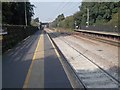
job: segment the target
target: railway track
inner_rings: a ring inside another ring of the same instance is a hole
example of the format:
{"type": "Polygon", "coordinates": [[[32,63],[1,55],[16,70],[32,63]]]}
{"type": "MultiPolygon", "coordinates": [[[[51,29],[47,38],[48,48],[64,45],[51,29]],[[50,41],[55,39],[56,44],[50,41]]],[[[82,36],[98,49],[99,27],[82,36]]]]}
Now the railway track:
{"type": "MultiPolygon", "coordinates": [[[[108,73],[98,65],[96,63],[89,59],[89,57],[87,57],[81,53],[68,43],[69,42],[63,41],[76,51],[82,55],[82,58],[86,58],[83,60],[87,60],[84,62],[80,62],[86,66],[87,65],[93,66],[93,67],[98,69],[99,72],[92,72],[96,74],[95,75],[93,74],[90,75],[92,76],[86,75],[88,73],[84,72],[78,73],[81,75],[79,76],[82,81],[88,84],[89,84],[89,80],[91,82],[93,82],[89,79],[97,77],[97,78],[101,77],[100,78],[99,80],[95,80],[94,83],[98,83],[99,82],[100,83],[104,83],[102,84],[105,85],[105,83],[111,82],[112,81],[116,83],[118,86],[120,83],[120,81],[118,80],[108,73]],[[105,79],[106,76],[110,78],[109,81],[106,77],[105,79]],[[102,79],[104,81],[101,82],[102,79]],[[100,82],[98,81],[100,80],[100,82]],[[88,80],[85,80],[86,79],[88,80]]],[[[87,85],[88,88],[93,88],[89,85],[87,85]]],[[[98,85],[97,87],[101,86],[100,85],[99,83],[98,85]]],[[[88,74],[90,74],[89,72],[88,74]]],[[[114,85],[113,83],[112,85],[114,85]]],[[[113,87],[114,89],[114,86],[113,87]]]]}
{"type": "MultiPolygon", "coordinates": [[[[102,66],[100,66],[87,57],[84,55],[79,51],[67,42],[68,41],[64,38],[61,37],[58,39],[65,43],[71,48],[78,53],[79,53],[79,56],[74,59],[73,58],[70,60],[73,60],[82,64],[78,65],[80,66],[78,67],[82,69],[78,71],[76,70],[75,70],[77,74],[77,75],[83,84],[86,89],[89,88],[114,88],[118,89],[119,85],[120,85],[120,81],[111,75],[102,68],[100,67],[102,66]],[[90,71],[86,70],[83,69],[91,69],[90,71]],[[95,70],[97,71],[94,71],[95,70]]],[[[49,35],[52,37],[57,37],[57,35],[56,35],[52,33],[52,34],[49,35]]],[[[72,65],[76,64],[78,63],[75,63],[72,65]]]]}

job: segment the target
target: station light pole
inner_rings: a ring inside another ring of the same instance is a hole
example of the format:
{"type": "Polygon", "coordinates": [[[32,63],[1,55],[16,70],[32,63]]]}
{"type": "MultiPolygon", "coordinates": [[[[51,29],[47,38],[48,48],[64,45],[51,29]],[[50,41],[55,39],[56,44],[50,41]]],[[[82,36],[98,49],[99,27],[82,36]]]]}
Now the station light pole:
{"type": "Polygon", "coordinates": [[[27,27],[27,16],[26,5],[26,1],[25,3],[25,24],[27,27]]]}
{"type": "Polygon", "coordinates": [[[89,24],[89,8],[87,8],[87,22],[86,23],[88,28],[89,24]]]}
{"type": "Polygon", "coordinates": [[[77,22],[75,20],[75,30],[76,28],[77,22]]]}

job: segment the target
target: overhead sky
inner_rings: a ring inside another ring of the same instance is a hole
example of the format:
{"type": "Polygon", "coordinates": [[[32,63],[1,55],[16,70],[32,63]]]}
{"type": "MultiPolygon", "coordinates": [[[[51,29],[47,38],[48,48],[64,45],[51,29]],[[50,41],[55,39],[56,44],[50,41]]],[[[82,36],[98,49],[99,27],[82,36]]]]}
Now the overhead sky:
{"type": "Polygon", "coordinates": [[[54,20],[57,16],[63,13],[65,16],[69,16],[73,14],[78,11],[79,11],[80,2],[40,2],[36,1],[38,2],[32,2],[34,1],[30,0],[31,4],[34,4],[35,5],[34,12],[35,14],[33,18],[39,17],[40,21],[45,22],[50,22],[54,20]]]}

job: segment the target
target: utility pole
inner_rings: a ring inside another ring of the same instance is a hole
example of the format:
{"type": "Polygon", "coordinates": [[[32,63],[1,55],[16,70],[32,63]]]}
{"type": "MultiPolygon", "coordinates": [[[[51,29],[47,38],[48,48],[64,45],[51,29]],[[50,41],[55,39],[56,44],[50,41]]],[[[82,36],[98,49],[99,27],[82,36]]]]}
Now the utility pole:
{"type": "Polygon", "coordinates": [[[25,4],[25,23],[27,27],[27,16],[26,5],[26,1],[25,4]]]}
{"type": "Polygon", "coordinates": [[[87,24],[87,28],[89,25],[89,8],[87,8],[87,23],[86,21],[87,24]]]}
{"type": "Polygon", "coordinates": [[[76,28],[77,22],[75,20],[75,30],[76,28]]]}

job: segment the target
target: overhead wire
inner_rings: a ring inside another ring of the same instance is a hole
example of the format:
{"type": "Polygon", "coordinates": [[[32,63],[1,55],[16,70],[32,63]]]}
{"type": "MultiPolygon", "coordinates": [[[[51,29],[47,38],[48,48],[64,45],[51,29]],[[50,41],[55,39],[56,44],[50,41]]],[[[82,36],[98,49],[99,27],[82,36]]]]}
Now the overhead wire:
{"type": "MultiPolygon", "coordinates": [[[[64,5],[62,1],[60,4],[59,4],[57,9],[55,10],[56,12],[55,11],[56,16],[62,14],[63,12],[63,14],[67,13],[71,13],[75,11],[73,10],[78,7],[79,4],[80,6],[80,3],[78,3],[73,6],[71,5],[75,2],[71,2],[73,1],[71,0],[68,2],[64,2],[64,5]],[[70,7],[70,8],[66,9],[68,10],[63,9],[67,6],[70,7]],[[69,5],[70,6],[68,6],[68,5],[69,5]],[[73,7],[71,7],[71,6],[72,6],[73,7]],[[76,6],[77,6],[77,7],[76,8],[76,6]]],[[[53,14],[54,14],[54,13],[53,12],[53,14]]],[[[48,17],[48,19],[49,19],[49,18],[48,17]]]]}
{"type": "MultiPolygon", "coordinates": [[[[78,6],[80,6],[80,3],[77,3],[74,6],[70,5],[76,2],[71,2],[71,3],[69,2],[66,3],[61,9],[61,10],[58,12],[59,13],[59,15],[63,13],[65,14],[65,13],[71,13],[74,12],[75,8],[77,8],[78,6]],[[64,9],[66,6],[71,7],[67,9],[68,10],[64,9]],[[61,10],[63,11],[61,12],[61,10]],[[69,5],[69,6],[68,6],[69,5]],[[72,6],[72,7],[71,6],[72,6]],[[76,6],[77,6],[77,7],[76,6]],[[61,13],[60,12],[61,12],[61,13]]],[[[72,1],[72,0],[71,0],[72,1]]]]}
{"type": "MultiPolygon", "coordinates": [[[[64,7],[66,6],[66,2],[59,2],[60,4],[58,5],[57,9],[54,11],[54,12],[51,12],[57,16],[56,14],[60,13],[59,11],[64,7]],[[62,6],[62,7],[61,6],[62,6]],[[56,12],[55,11],[56,11],[56,12]],[[55,13],[54,12],[55,12],[55,13]]],[[[49,17],[50,18],[50,17],[49,17]]]]}
{"type": "Polygon", "coordinates": [[[73,0],[69,0],[67,3],[66,1],[64,5],[60,5],[63,6],[59,8],[58,6],[59,9],[56,10],[59,11],[55,13],[57,14],[62,14],[62,12],[67,5],[68,7],[69,3],[70,5],[73,0]]]}
{"type": "Polygon", "coordinates": [[[72,7],[64,11],[64,13],[70,13],[74,12],[76,8],[80,9],[79,8],[80,3],[75,4],[73,7],[72,7]]]}

